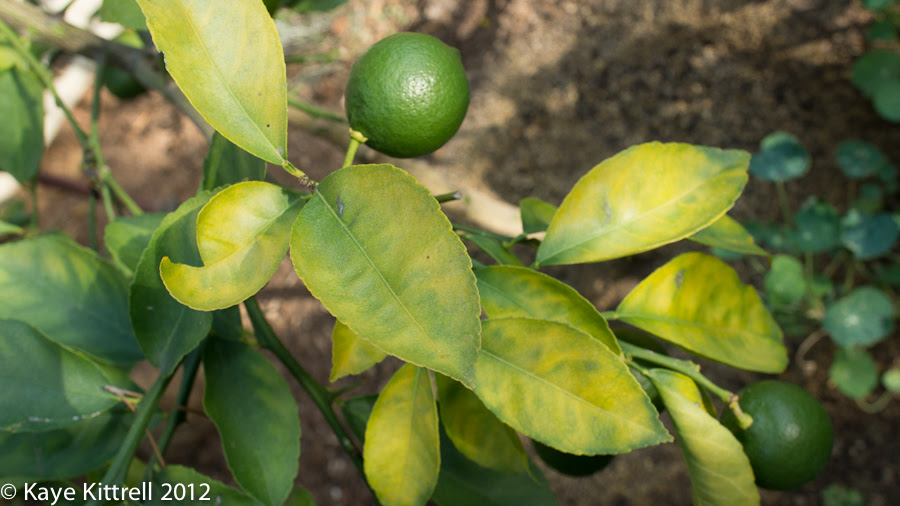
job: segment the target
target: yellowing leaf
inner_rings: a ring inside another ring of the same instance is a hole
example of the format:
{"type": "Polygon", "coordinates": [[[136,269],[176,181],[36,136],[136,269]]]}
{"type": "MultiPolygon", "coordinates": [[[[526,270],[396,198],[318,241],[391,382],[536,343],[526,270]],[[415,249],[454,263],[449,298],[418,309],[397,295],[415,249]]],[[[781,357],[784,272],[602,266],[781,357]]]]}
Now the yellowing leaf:
{"type": "Polygon", "coordinates": [[[704,357],[744,369],[774,373],[782,371],[787,366],[787,354],[782,342],[782,332],[752,286],[742,284],[734,270],[722,261],[701,253],[686,253],[675,258],[649,275],[622,301],[616,311],[617,318],[704,357]]]}
{"type": "Polygon", "coordinates": [[[291,241],[291,257],[298,276],[331,313],[358,335],[388,353],[407,361],[445,374],[471,387],[474,383],[474,368],[480,341],[480,305],[470,260],[461,241],[429,192],[402,170],[387,164],[352,166],[338,170],[324,179],[301,212],[294,226],[291,241]]]}
{"type": "Polygon", "coordinates": [[[511,266],[491,266],[475,270],[479,291],[486,314],[492,318],[516,316],[550,320],[568,324],[591,335],[617,354],[621,354],[621,350],[605,319],[599,313],[596,308],[573,288],[549,276],[530,269],[511,266]]]}
{"type": "Polygon", "coordinates": [[[304,202],[299,195],[273,184],[259,181],[237,183],[216,194],[203,208],[197,218],[197,244],[204,266],[200,267],[174,263],[166,257],[160,262],[160,276],[171,295],[181,303],[195,309],[207,311],[229,307],[241,302],[259,291],[274,273],[287,252],[291,227],[304,202]]]}
{"type": "Polygon", "coordinates": [[[588,334],[562,323],[536,319],[511,317],[485,320],[483,324],[482,346],[476,368],[476,394],[497,417],[517,431],[568,453],[593,455],[620,453],[670,440],[667,432],[660,422],[656,410],[621,358],[588,334]]]}
{"type": "Polygon", "coordinates": [[[348,327],[337,319],[333,328],[332,341],[332,369],[329,380],[333,382],[345,376],[362,373],[385,358],[387,354],[372,344],[356,335],[348,327]]]}
{"type": "Polygon", "coordinates": [[[283,50],[273,21],[261,1],[221,2],[213,0],[138,0],[157,48],[165,54],[167,70],[194,106],[213,127],[234,143],[259,158],[280,165],[286,157],[287,119],[286,77],[283,50]]]}
{"type": "Polygon", "coordinates": [[[693,504],[697,506],[717,506],[726,505],[743,506],[758,505],[760,500],[750,463],[741,445],[733,435],[704,409],[701,392],[690,378],[679,373],[662,369],[651,369],[647,374],[659,392],[670,414],[675,427],[676,437],[687,462],[692,482],[693,504]]]}
{"type": "Polygon", "coordinates": [[[425,504],[437,483],[440,466],[440,450],[437,408],[428,370],[405,364],[394,375],[379,395],[367,423],[363,450],[365,475],[380,502],[387,506],[418,505],[425,504]]]}
{"type": "Polygon", "coordinates": [[[474,393],[458,382],[440,374],[436,375],[441,423],[453,444],[461,453],[474,462],[484,467],[510,473],[527,473],[529,464],[527,455],[515,431],[503,423],[490,411],[484,405],[474,393]]]}
{"type": "Polygon", "coordinates": [[[632,147],[600,163],[577,182],[555,214],[537,254],[537,264],[544,265],[595,262],[631,255],[682,239],[711,224],[731,208],[746,183],[750,156],[747,152],[693,146],[687,144],[651,142],[632,147]]]}

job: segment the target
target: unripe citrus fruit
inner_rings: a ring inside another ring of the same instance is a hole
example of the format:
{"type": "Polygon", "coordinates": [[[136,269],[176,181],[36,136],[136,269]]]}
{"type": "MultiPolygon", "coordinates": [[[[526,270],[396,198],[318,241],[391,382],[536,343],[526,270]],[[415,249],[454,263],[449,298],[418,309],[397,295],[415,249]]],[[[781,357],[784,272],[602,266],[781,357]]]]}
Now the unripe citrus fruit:
{"type": "Polygon", "coordinates": [[[449,140],[456,132],[464,119],[469,101],[469,88],[459,51],[426,34],[404,32],[389,36],[375,43],[353,64],[345,94],[345,108],[350,126],[367,138],[366,144],[378,151],[394,157],[414,157],[431,153],[449,140]]]}
{"type": "MultiPolygon", "coordinates": [[[[102,81],[109,91],[119,98],[124,99],[132,99],[148,90],[130,73],[122,69],[111,66],[106,66],[103,72],[102,81]]],[[[139,48],[143,47],[143,42],[135,31],[127,31],[116,37],[115,41],[132,47],[139,48]]]]}
{"type": "Polygon", "coordinates": [[[563,452],[532,439],[533,447],[542,461],[552,468],[561,473],[570,476],[579,477],[588,476],[597,472],[607,467],[615,455],[576,455],[563,452]]]}
{"type": "Polygon", "coordinates": [[[796,488],[815,478],[824,468],[830,456],[834,437],[833,426],[824,408],[817,399],[797,385],[773,380],[766,380],[748,386],[738,393],[741,409],[753,417],[753,424],[746,430],[740,429],[732,412],[726,409],[722,416],[722,423],[732,431],[743,446],[752,466],[758,485],[764,488],[778,490],[788,490],[796,488]]]}

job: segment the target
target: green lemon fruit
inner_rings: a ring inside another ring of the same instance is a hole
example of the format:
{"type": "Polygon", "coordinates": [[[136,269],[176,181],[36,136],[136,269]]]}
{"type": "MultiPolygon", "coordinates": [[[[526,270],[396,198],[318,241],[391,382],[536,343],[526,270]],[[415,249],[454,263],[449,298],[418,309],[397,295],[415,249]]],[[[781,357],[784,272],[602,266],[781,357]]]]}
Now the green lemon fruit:
{"type": "Polygon", "coordinates": [[[447,142],[456,133],[464,118],[469,104],[469,88],[459,51],[426,34],[403,32],[386,37],[372,45],[353,65],[345,93],[345,109],[350,126],[367,138],[366,144],[376,150],[391,156],[404,158],[420,156],[433,152],[447,142]]]}
{"type": "MultiPolygon", "coordinates": [[[[104,69],[102,79],[104,86],[112,93],[119,98],[124,99],[132,99],[145,92],[146,88],[130,73],[122,69],[107,65],[104,69]]],[[[134,31],[125,31],[120,36],[116,37],[115,41],[132,47],[139,48],[143,48],[143,42],[138,34],[134,31]]]]}
{"type": "Polygon", "coordinates": [[[739,402],[743,411],[753,417],[753,424],[746,430],[741,430],[731,410],[725,410],[722,416],[722,423],[732,431],[743,446],[752,466],[758,486],[775,490],[788,490],[796,488],[815,478],[825,468],[831,453],[834,435],[832,423],[824,408],[815,397],[797,385],[774,380],[766,380],[748,386],[739,393],[739,402]]]}
{"type": "Polygon", "coordinates": [[[576,455],[563,452],[532,439],[533,447],[542,461],[552,468],[561,473],[569,476],[580,477],[591,475],[607,467],[615,455],[576,455]]]}

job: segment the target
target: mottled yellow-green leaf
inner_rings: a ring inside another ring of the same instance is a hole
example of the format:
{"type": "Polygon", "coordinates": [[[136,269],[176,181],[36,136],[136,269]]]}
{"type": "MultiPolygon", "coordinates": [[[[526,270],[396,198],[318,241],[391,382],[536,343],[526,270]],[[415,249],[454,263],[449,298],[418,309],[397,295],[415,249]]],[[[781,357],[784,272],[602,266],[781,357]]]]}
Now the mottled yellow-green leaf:
{"type": "Polygon", "coordinates": [[[283,50],[273,21],[261,1],[221,2],[213,0],[138,0],[157,48],[165,54],[167,70],[193,105],[214,128],[234,143],[259,158],[280,165],[286,157],[287,119],[286,77],[283,50]]]}
{"type": "Polygon", "coordinates": [[[476,367],[476,394],[498,418],[519,432],[568,453],[593,455],[620,453],[670,440],[668,433],[659,421],[657,412],[621,358],[589,334],[562,323],[528,318],[511,317],[485,320],[483,324],[482,347],[476,367]]]}
{"type": "Polygon", "coordinates": [[[652,142],[631,147],[597,165],[576,183],[555,214],[537,254],[537,263],[543,265],[594,262],[631,255],[682,239],[713,223],[730,209],[746,183],[750,156],[747,152],[694,146],[686,144],[652,142]]]}
{"type": "Polygon", "coordinates": [[[480,305],[470,258],[435,199],[410,175],[390,164],[345,167],[325,177],[301,212],[294,226],[291,241],[291,257],[298,276],[331,313],[358,335],[388,353],[409,362],[443,373],[472,387],[474,383],[474,367],[480,342],[480,305]]]}
{"type": "Polygon", "coordinates": [[[518,316],[550,320],[568,324],[593,336],[617,354],[621,354],[621,350],[615,337],[607,323],[594,306],[573,288],[549,276],[530,269],[511,266],[493,266],[475,269],[479,292],[485,312],[491,318],[518,316]]]}
{"type": "Polygon", "coordinates": [[[688,239],[713,247],[721,248],[740,253],[752,255],[769,256],[767,252],[755,244],[753,236],[737,221],[727,215],[724,215],[707,227],[697,232],[688,239]]]}
{"type": "Polygon", "coordinates": [[[160,262],[160,275],[169,293],[181,303],[195,309],[207,311],[229,307],[241,302],[259,291],[274,273],[286,254],[292,225],[304,202],[299,195],[279,186],[260,181],[250,181],[233,185],[218,193],[203,207],[197,218],[197,245],[204,265],[200,267],[174,263],[166,257],[160,262]]]}
{"type": "Polygon", "coordinates": [[[782,342],[782,332],[753,287],[742,283],[733,269],[717,258],[701,253],[686,253],[675,258],[649,275],[622,301],[616,311],[615,317],[701,356],[737,367],[755,371],[775,373],[782,371],[787,366],[787,354],[782,342]]]}
{"type": "Polygon", "coordinates": [[[760,500],[750,463],[740,443],[732,434],[704,409],[702,395],[695,383],[688,377],[673,371],[661,369],[652,369],[647,373],[659,392],[669,412],[675,427],[676,437],[687,462],[692,482],[693,504],[699,506],[729,506],[758,505],[760,500]]]}
{"type": "Polygon", "coordinates": [[[469,459],[484,467],[510,473],[528,473],[528,457],[519,438],[514,430],[499,420],[481,401],[474,393],[458,382],[437,373],[436,378],[441,422],[448,436],[458,450],[469,459]]]}
{"type": "Polygon", "coordinates": [[[422,505],[427,501],[436,485],[440,468],[440,450],[437,408],[429,371],[406,363],[394,375],[379,395],[367,423],[363,447],[364,469],[367,480],[381,503],[387,506],[422,505]]]}
{"type": "Polygon", "coordinates": [[[383,360],[388,354],[361,338],[340,321],[336,320],[333,330],[332,339],[332,369],[329,380],[333,382],[348,375],[360,374],[383,360]]]}

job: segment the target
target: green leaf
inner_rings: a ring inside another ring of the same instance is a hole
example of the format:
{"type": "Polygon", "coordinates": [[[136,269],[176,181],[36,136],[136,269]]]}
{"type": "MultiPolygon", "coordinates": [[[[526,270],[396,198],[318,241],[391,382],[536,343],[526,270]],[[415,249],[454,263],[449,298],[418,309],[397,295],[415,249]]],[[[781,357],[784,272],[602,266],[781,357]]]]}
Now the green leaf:
{"type": "Polygon", "coordinates": [[[203,506],[216,505],[239,506],[259,506],[261,503],[252,497],[234,488],[199,473],[195,469],[178,465],[168,465],[155,474],[155,478],[152,482],[148,482],[152,488],[152,499],[144,502],[143,506],[168,506],[175,503],[181,506],[203,506]]]}
{"type": "Polygon", "coordinates": [[[900,229],[890,213],[885,212],[874,215],[867,215],[855,209],[851,209],[841,221],[842,230],[841,243],[852,252],[855,258],[859,260],[869,260],[886,254],[891,251],[900,236],[900,229]]]}
{"type": "Polygon", "coordinates": [[[592,336],[615,353],[621,355],[621,350],[608,324],[595,307],[573,288],[551,277],[527,268],[507,266],[496,266],[475,269],[479,292],[485,312],[490,318],[513,317],[527,317],[554,321],[567,324],[592,336]]]}
{"type": "Polygon", "coordinates": [[[783,371],[788,362],[786,350],[782,344],[782,333],[772,316],[767,311],[753,287],[742,284],[734,270],[722,261],[701,253],[687,253],[678,256],[645,278],[620,304],[616,311],[617,318],[701,356],[744,369],[773,373],[783,371]]]}
{"type": "Polygon", "coordinates": [[[212,314],[191,309],[175,300],[166,289],[159,274],[159,265],[164,255],[168,255],[173,261],[198,265],[201,261],[196,242],[196,227],[197,215],[202,207],[211,197],[211,192],[204,192],[185,202],[175,211],[167,215],[155,231],[136,268],[129,295],[130,315],[135,334],[150,363],[159,368],[162,374],[171,374],[185,355],[197,347],[210,330],[212,322],[212,314]]]}
{"type": "Polygon", "coordinates": [[[499,264],[504,265],[509,265],[524,266],[524,263],[514,254],[508,250],[496,239],[475,234],[466,234],[462,237],[473,243],[480,249],[486,253],[499,264]]]}
{"type": "Polygon", "coordinates": [[[752,255],[769,256],[767,252],[755,244],[753,237],[739,222],[727,215],[724,215],[707,227],[693,234],[689,239],[711,247],[752,255]]]}
{"type": "Polygon", "coordinates": [[[893,81],[900,80],[900,53],[882,49],[875,49],[864,54],[853,63],[851,82],[865,94],[871,97],[882,85],[886,81],[893,81]]]}
{"type": "Polygon", "coordinates": [[[273,21],[262,1],[248,1],[230,4],[227,9],[210,0],[138,0],[157,48],[164,53],[168,71],[190,101],[209,123],[225,137],[255,156],[280,166],[286,158],[287,122],[286,77],[283,50],[273,21]]]}
{"type": "Polygon", "coordinates": [[[0,236],[9,235],[23,235],[25,231],[22,227],[9,223],[5,221],[0,221],[0,236]]]}
{"type": "Polygon", "coordinates": [[[100,19],[105,22],[119,24],[126,28],[138,30],[147,30],[147,25],[143,14],[136,0],[104,0],[102,5],[98,12],[100,19]]]}
{"type": "Polygon", "coordinates": [[[108,385],[128,389],[131,384],[124,372],[92,360],[49,339],[36,329],[23,322],[15,320],[0,320],[0,378],[4,387],[0,393],[0,429],[14,431],[40,431],[57,429],[99,415],[119,403],[118,397],[103,388],[108,385]]]}
{"type": "Polygon", "coordinates": [[[788,255],[776,255],[772,260],[771,268],[766,274],[764,280],[764,287],[767,300],[774,307],[790,306],[799,303],[807,293],[808,287],[804,272],[803,264],[796,258],[788,255]]]}
{"type": "Polygon", "coordinates": [[[317,506],[314,498],[310,492],[302,487],[298,486],[294,486],[293,490],[284,504],[284,506],[317,506]]]}
{"type": "Polygon", "coordinates": [[[765,181],[785,181],[798,178],[807,173],[811,164],[811,158],[809,154],[796,137],[786,132],[775,132],[762,140],[760,144],[761,150],[751,158],[749,169],[751,174],[765,181]]]}
{"type": "Polygon", "coordinates": [[[860,179],[872,176],[878,173],[883,165],[889,163],[883,152],[871,143],[855,140],[849,140],[840,143],[836,150],[836,159],[841,170],[847,177],[855,179],[860,179]]]}
{"type": "Polygon", "coordinates": [[[866,33],[866,41],[870,43],[879,41],[898,42],[897,29],[889,20],[880,20],[874,22],[866,33]]]}
{"type": "Polygon", "coordinates": [[[281,505],[290,493],[298,468],[301,431],[297,405],[285,380],[275,368],[262,354],[242,343],[226,340],[211,339],[204,349],[203,362],[206,380],[206,387],[203,401],[204,409],[218,429],[229,468],[242,488],[267,505],[281,505]]]}
{"type": "Polygon", "coordinates": [[[464,456],[483,467],[509,473],[528,473],[528,457],[519,438],[514,430],[500,421],[479,399],[475,394],[460,383],[438,373],[436,379],[441,423],[453,444],[464,456]]]}
{"type": "Polygon", "coordinates": [[[78,476],[98,468],[113,458],[124,439],[133,419],[131,414],[110,410],[96,416],[76,422],[59,429],[37,432],[22,432],[16,433],[0,431],[0,454],[4,455],[0,462],[0,475],[6,478],[14,476],[23,477],[30,481],[41,481],[78,476]]]}
{"type": "Polygon", "coordinates": [[[660,393],[675,426],[676,437],[687,462],[692,484],[693,504],[697,506],[740,505],[758,505],[760,500],[751,465],[740,443],[733,435],[702,407],[702,394],[694,382],[682,374],[662,369],[652,369],[647,373],[660,393]]]}
{"type": "Polygon", "coordinates": [[[437,483],[440,465],[438,417],[435,399],[429,371],[406,363],[394,375],[379,395],[367,424],[363,452],[365,476],[380,501],[387,506],[424,504],[431,495],[437,483]]]}
{"type": "Polygon", "coordinates": [[[217,132],[212,137],[211,144],[203,165],[203,180],[199,188],[206,190],[211,190],[218,187],[246,181],[261,181],[265,179],[266,171],[266,162],[242,149],[217,132]]]}
{"type": "Polygon", "coordinates": [[[885,119],[892,122],[900,122],[900,81],[896,79],[882,82],[872,96],[873,105],[880,116],[885,119]]]}
{"type": "Polygon", "coordinates": [[[862,2],[865,8],[870,10],[877,11],[881,10],[895,2],[895,0],[863,0],[862,2]]]}
{"type": "Polygon", "coordinates": [[[387,355],[384,351],[358,336],[340,321],[336,319],[332,337],[332,370],[328,381],[333,382],[343,377],[362,373],[383,360],[387,355]]]}
{"type": "Polygon", "coordinates": [[[440,443],[441,467],[437,485],[430,500],[440,506],[554,506],[558,503],[546,479],[533,462],[529,461],[530,474],[512,474],[483,467],[468,459],[456,449],[442,429],[440,443]]]}
{"type": "Polygon", "coordinates": [[[836,483],[830,483],[821,493],[823,506],[867,506],[865,498],[860,491],[851,487],[840,485],[836,483]]]}
{"type": "Polygon", "coordinates": [[[483,323],[483,342],[476,369],[477,380],[475,393],[499,419],[521,433],[567,453],[592,455],[620,453],[670,440],[650,401],[621,358],[588,334],[563,323],[526,318],[487,319],[483,323]]]}
{"type": "Polygon", "coordinates": [[[301,212],[294,226],[291,241],[291,255],[296,273],[330,312],[357,334],[383,350],[404,360],[448,375],[470,387],[474,384],[474,367],[480,342],[480,306],[470,259],[462,243],[430,193],[405,172],[390,165],[365,165],[342,168],[326,177],[301,212]]]}
{"type": "Polygon", "coordinates": [[[342,413],[352,433],[362,442],[364,442],[366,426],[372,410],[378,397],[377,393],[352,398],[344,401],[339,401],[342,413]]]}
{"type": "Polygon", "coordinates": [[[689,236],[720,218],[734,204],[747,180],[748,155],[744,151],[715,149],[674,143],[664,144],[653,142],[632,147],[599,164],[577,182],[556,213],[537,254],[537,264],[544,265],[596,262],[636,254],[689,236]]]}
{"type": "Polygon", "coordinates": [[[533,197],[529,197],[520,201],[520,211],[523,228],[523,233],[529,234],[546,231],[558,209],[556,206],[533,197]]]}
{"type": "Polygon", "coordinates": [[[100,258],[96,253],[75,243],[71,238],[59,233],[49,233],[0,246],[0,318],[13,318],[26,322],[54,341],[66,346],[82,351],[97,359],[125,366],[133,364],[143,357],[128,319],[127,305],[127,282],[120,271],[100,258]]]}
{"type": "Polygon", "coordinates": [[[347,2],[347,0],[287,0],[287,3],[297,12],[301,14],[315,12],[323,12],[331,10],[347,2]]]}
{"type": "Polygon", "coordinates": [[[900,393],[900,368],[895,367],[885,371],[882,376],[881,381],[885,389],[895,394],[900,393]]]}
{"type": "Polygon", "coordinates": [[[37,175],[44,148],[44,138],[43,129],[44,115],[42,94],[44,87],[33,73],[13,68],[0,72],[0,94],[3,98],[0,102],[0,137],[0,169],[9,173],[23,184],[34,179],[37,175]]]}
{"type": "Polygon", "coordinates": [[[842,393],[852,398],[859,399],[864,397],[871,393],[878,384],[879,375],[877,367],[871,355],[863,349],[849,348],[838,348],[835,353],[833,362],[829,370],[829,378],[842,393]]]}
{"type": "Polygon", "coordinates": [[[792,232],[789,239],[793,246],[799,252],[819,253],[831,251],[840,245],[840,221],[837,210],[825,201],[813,197],[806,201],[794,217],[794,223],[796,230],[792,232]]]}
{"type": "Polygon", "coordinates": [[[893,330],[894,326],[895,310],[892,301],[885,293],[878,289],[870,286],[865,286],[855,290],[851,293],[827,307],[823,325],[837,344],[842,347],[861,346],[868,346],[876,343],[887,337],[893,330]]]}
{"type": "Polygon", "coordinates": [[[153,233],[165,217],[166,213],[145,213],[137,216],[119,217],[108,224],[104,233],[104,243],[114,262],[131,278],[144,251],[148,246],[153,233]]]}
{"type": "Polygon", "coordinates": [[[260,181],[249,181],[230,186],[218,193],[202,208],[197,217],[197,240],[199,253],[204,265],[200,267],[174,262],[164,256],[160,264],[160,275],[170,294],[184,305],[203,311],[222,309],[240,303],[259,291],[273,275],[287,252],[291,227],[304,202],[300,195],[276,185],[260,181]]]}

